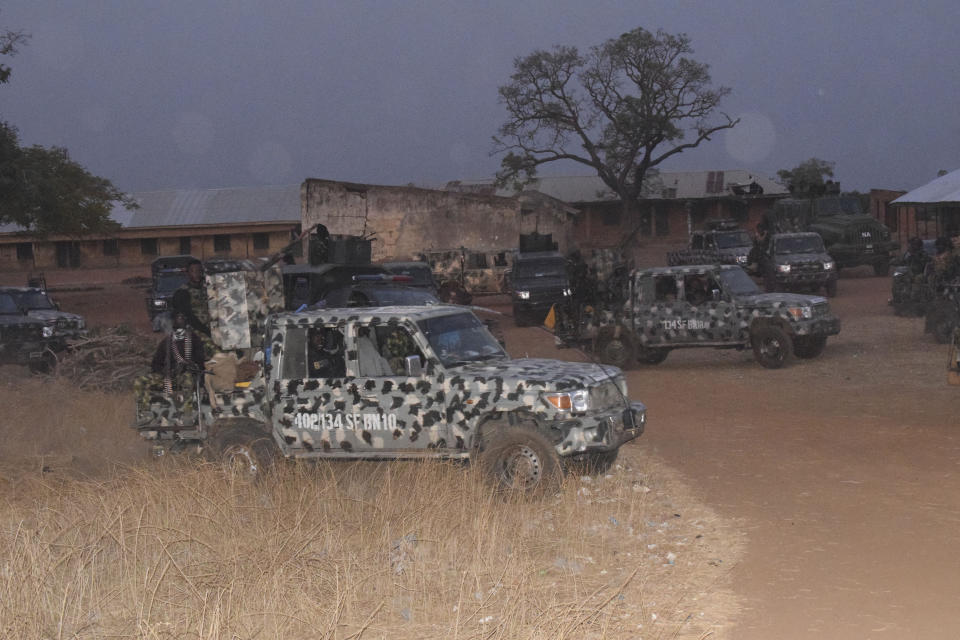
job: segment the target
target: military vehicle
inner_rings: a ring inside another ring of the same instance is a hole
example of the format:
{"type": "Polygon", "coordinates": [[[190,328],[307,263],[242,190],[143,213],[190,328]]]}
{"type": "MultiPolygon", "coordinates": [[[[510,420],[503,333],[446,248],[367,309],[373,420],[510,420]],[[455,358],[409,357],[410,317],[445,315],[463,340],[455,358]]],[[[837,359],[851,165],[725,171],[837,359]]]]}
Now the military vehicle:
{"type": "Polygon", "coordinates": [[[389,261],[381,263],[388,271],[394,274],[409,277],[410,279],[407,285],[425,290],[431,294],[437,295],[438,289],[431,267],[428,263],[420,261],[389,261]]]}
{"type": "Polygon", "coordinates": [[[555,251],[537,251],[539,252],[519,253],[514,257],[512,269],[507,273],[507,281],[510,292],[515,325],[520,326],[527,326],[541,323],[553,305],[562,303],[571,296],[571,288],[567,273],[567,262],[563,255],[555,251]]]}
{"type": "Polygon", "coordinates": [[[828,297],[834,297],[837,292],[837,271],[836,264],[830,255],[826,252],[822,238],[815,232],[795,232],[793,233],[773,233],[767,237],[765,244],[758,244],[750,254],[750,264],[753,268],[753,273],[761,278],[767,292],[782,291],[793,291],[804,289],[814,292],[822,287],[828,297]]]}
{"type": "Polygon", "coordinates": [[[169,323],[166,319],[174,292],[188,280],[187,265],[197,259],[191,255],[160,256],[151,262],[151,284],[146,296],[146,309],[155,331],[163,330],[169,323]]]}
{"type": "Polygon", "coordinates": [[[883,276],[888,274],[891,261],[898,248],[898,244],[891,240],[889,229],[873,217],[863,212],[859,199],[855,196],[829,195],[815,198],[790,198],[778,200],[764,221],[770,232],[816,232],[821,236],[827,251],[833,259],[838,269],[863,265],[871,265],[876,275],[883,276]]]}
{"type": "Polygon", "coordinates": [[[7,291],[0,291],[0,364],[25,364],[35,371],[45,371],[53,361],[54,327],[39,319],[30,317],[23,308],[18,305],[14,296],[7,291]]]}
{"type": "Polygon", "coordinates": [[[212,340],[223,352],[239,349],[261,366],[248,380],[220,380],[213,392],[204,385],[168,394],[159,389],[138,400],[135,427],[143,437],[165,445],[197,444],[214,459],[253,475],[265,469],[278,452],[288,458],[390,459],[429,458],[476,459],[500,486],[534,491],[551,485],[562,473],[562,461],[578,461],[602,468],[614,462],[619,446],[643,433],[646,417],[644,404],[628,400],[624,374],[614,367],[539,359],[512,360],[472,312],[452,305],[312,310],[300,313],[283,312],[280,270],[270,268],[254,271],[207,275],[212,340]],[[309,377],[313,331],[335,336],[344,377],[309,377]]]}
{"type": "Polygon", "coordinates": [[[668,266],[711,264],[733,264],[745,266],[753,244],[750,235],[733,220],[710,221],[706,230],[697,230],[692,232],[686,250],[667,252],[667,262],[668,266]]]}
{"type": "Polygon", "coordinates": [[[65,348],[69,341],[83,337],[86,333],[85,319],[80,315],[62,311],[57,303],[51,299],[47,291],[39,287],[0,287],[0,291],[8,293],[12,295],[17,305],[30,317],[40,320],[48,327],[53,329],[49,346],[57,352],[65,348]]]}
{"type": "Polygon", "coordinates": [[[741,267],[729,264],[635,269],[624,282],[619,305],[585,310],[576,321],[557,329],[557,339],[567,346],[579,346],[595,353],[601,361],[627,369],[635,363],[658,364],[674,349],[699,347],[752,349],[756,360],[765,368],[783,367],[794,356],[813,359],[822,353],[828,336],[839,334],[840,321],[832,314],[827,299],[817,296],[780,293],[763,293],[741,267]]]}
{"type": "Polygon", "coordinates": [[[474,295],[483,294],[500,294],[506,291],[506,272],[510,269],[515,250],[509,249],[485,251],[474,251],[461,247],[457,249],[424,251],[419,257],[431,266],[438,289],[438,297],[445,302],[454,302],[460,304],[470,304],[474,295]]]}

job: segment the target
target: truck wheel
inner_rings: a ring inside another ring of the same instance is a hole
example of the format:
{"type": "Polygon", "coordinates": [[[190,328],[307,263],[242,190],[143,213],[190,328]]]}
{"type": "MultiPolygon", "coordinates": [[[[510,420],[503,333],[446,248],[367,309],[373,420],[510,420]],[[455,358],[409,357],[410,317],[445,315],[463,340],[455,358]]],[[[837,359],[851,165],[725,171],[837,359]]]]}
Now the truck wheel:
{"type": "Polygon", "coordinates": [[[606,473],[613,465],[617,459],[619,452],[619,448],[611,451],[595,452],[590,452],[577,456],[571,460],[569,467],[571,470],[588,475],[596,475],[606,473]]]}
{"type": "Polygon", "coordinates": [[[614,336],[601,337],[598,349],[598,357],[603,364],[616,366],[622,369],[628,369],[633,363],[635,359],[635,353],[631,341],[622,335],[618,337],[614,336]]]}
{"type": "Polygon", "coordinates": [[[827,282],[824,286],[825,293],[827,297],[835,297],[837,293],[837,280],[832,280],[827,282]]]}
{"type": "Polygon", "coordinates": [[[639,362],[644,364],[655,365],[662,363],[667,357],[670,349],[664,348],[638,347],[636,351],[636,357],[639,362]]]}
{"type": "Polygon", "coordinates": [[[276,455],[276,448],[270,436],[254,424],[247,422],[236,424],[224,424],[214,435],[211,451],[213,458],[224,466],[225,470],[250,478],[258,478],[271,467],[276,455]]]}
{"type": "Polygon", "coordinates": [[[544,492],[558,487],[562,474],[558,453],[543,434],[528,427],[491,425],[482,435],[483,446],[478,455],[482,472],[491,479],[499,490],[513,490],[531,494],[544,492]]]}
{"type": "Polygon", "coordinates": [[[815,358],[823,352],[827,340],[826,336],[797,336],[794,340],[794,355],[800,358],[807,359],[815,358]]]}
{"type": "Polygon", "coordinates": [[[890,263],[888,259],[884,259],[877,262],[873,264],[874,272],[876,276],[887,276],[889,273],[890,263]]]}
{"type": "Polygon", "coordinates": [[[775,292],[777,287],[775,278],[774,274],[770,272],[766,272],[764,275],[764,287],[766,292],[775,292]]]}
{"type": "Polygon", "coordinates": [[[957,313],[947,308],[937,307],[928,322],[931,333],[938,344],[945,344],[951,342],[954,330],[958,323],[957,313]]]}
{"type": "Polygon", "coordinates": [[[529,316],[525,311],[521,309],[514,305],[513,310],[513,314],[515,326],[520,327],[525,327],[530,325],[530,321],[529,316]]]}
{"type": "Polygon", "coordinates": [[[763,326],[752,331],[751,340],[755,358],[763,367],[774,369],[783,367],[790,359],[793,349],[791,338],[784,330],[774,326],[763,326]]]}

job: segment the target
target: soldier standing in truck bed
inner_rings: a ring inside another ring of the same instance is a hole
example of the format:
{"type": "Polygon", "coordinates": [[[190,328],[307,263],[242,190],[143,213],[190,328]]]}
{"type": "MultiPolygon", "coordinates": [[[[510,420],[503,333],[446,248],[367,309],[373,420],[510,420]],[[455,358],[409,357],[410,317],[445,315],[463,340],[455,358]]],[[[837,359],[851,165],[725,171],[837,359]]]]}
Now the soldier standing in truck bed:
{"type": "Polygon", "coordinates": [[[172,298],[172,304],[173,314],[182,313],[185,317],[188,324],[193,330],[202,334],[206,337],[210,336],[210,320],[208,300],[204,279],[204,273],[203,266],[200,260],[194,259],[187,266],[188,281],[176,290],[172,298]]]}

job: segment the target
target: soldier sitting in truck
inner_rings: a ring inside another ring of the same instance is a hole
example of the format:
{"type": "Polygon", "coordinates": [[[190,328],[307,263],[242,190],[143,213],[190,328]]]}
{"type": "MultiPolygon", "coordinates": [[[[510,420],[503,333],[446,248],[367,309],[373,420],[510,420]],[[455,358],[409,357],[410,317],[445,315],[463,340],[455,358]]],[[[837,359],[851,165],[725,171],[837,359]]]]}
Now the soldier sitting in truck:
{"type": "Polygon", "coordinates": [[[312,328],[309,333],[307,359],[308,372],[309,378],[322,378],[343,377],[345,373],[345,359],[343,351],[343,340],[342,333],[336,329],[330,328],[312,328]]]}

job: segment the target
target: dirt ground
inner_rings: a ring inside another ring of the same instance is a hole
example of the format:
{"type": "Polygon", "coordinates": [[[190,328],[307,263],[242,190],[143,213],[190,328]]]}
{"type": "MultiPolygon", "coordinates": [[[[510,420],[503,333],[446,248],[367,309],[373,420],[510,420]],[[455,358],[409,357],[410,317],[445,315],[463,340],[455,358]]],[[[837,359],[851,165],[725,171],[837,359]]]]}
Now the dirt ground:
{"type": "MultiPolygon", "coordinates": [[[[762,369],[747,351],[692,350],[673,352],[663,364],[629,371],[631,396],[648,404],[649,431],[631,446],[656,455],[677,470],[710,507],[740,523],[749,543],[742,559],[732,570],[733,587],[745,606],[730,637],[744,640],[808,638],[952,638],[960,635],[960,548],[955,544],[960,502],[960,388],[946,386],[946,348],[922,333],[922,319],[895,317],[887,305],[890,278],[873,278],[867,268],[843,272],[833,307],[844,323],[840,336],[830,339],[823,356],[774,371],[762,369]]],[[[147,331],[142,289],[116,283],[141,272],[48,272],[48,281],[65,310],[86,314],[91,325],[125,323],[147,331]]],[[[510,354],[581,360],[580,352],[554,349],[552,336],[540,328],[514,328],[508,315],[502,318],[510,354]]],[[[495,309],[509,311],[502,299],[492,299],[495,309]]],[[[7,274],[0,281],[21,283],[7,274]]]]}

